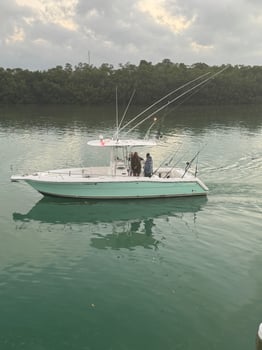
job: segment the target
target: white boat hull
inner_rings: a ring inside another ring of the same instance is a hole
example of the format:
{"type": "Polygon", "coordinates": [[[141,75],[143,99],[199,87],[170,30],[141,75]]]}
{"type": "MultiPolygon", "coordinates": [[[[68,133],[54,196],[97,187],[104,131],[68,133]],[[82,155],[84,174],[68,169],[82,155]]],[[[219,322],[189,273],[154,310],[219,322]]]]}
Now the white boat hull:
{"type": "Polygon", "coordinates": [[[101,175],[97,176],[93,175],[86,175],[87,172],[82,169],[64,169],[24,176],[12,176],[11,181],[23,181],[27,183],[42,194],[51,196],[93,199],[108,199],[153,198],[170,197],[193,196],[206,195],[209,189],[196,177],[190,174],[183,177],[160,177],[158,174],[150,178],[141,176],[136,177],[125,175],[120,176],[101,175]]]}

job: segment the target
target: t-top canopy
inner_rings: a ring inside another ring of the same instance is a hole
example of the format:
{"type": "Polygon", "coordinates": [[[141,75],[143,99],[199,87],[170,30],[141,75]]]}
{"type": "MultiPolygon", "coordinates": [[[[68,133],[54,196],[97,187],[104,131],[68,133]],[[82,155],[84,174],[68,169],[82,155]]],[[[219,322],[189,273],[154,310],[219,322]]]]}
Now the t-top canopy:
{"type": "Polygon", "coordinates": [[[141,146],[154,146],[157,144],[156,141],[152,140],[146,140],[140,139],[142,140],[137,139],[119,140],[107,139],[99,138],[101,139],[97,140],[88,141],[87,144],[91,146],[113,147],[141,146]]]}

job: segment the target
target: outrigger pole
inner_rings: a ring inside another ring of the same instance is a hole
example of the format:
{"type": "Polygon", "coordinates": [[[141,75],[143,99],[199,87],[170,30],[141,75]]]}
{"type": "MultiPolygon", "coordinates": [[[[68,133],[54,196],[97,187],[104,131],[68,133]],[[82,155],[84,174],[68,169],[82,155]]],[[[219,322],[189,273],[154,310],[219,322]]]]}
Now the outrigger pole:
{"type": "MultiPolygon", "coordinates": [[[[195,85],[178,96],[169,101],[155,111],[149,114],[146,118],[139,122],[133,127],[126,132],[125,135],[126,135],[137,127],[143,123],[155,114],[162,110],[168,106],[172,103],[179,99],[190,92],[201,86],[217,76],[227,69],[230,66],[226,66],[221,70],[210,77],[195,85]]],[[[123,127],[118,131],[121,131],[128,125],[151,108],[156,104],[158,103],[173,93],[177,91],[186,85],[187,85],[193,82],[198,79],[200,79],[200,77],[196,79],[175,90],[156,102],[150,107],[149,107],[131,120],[123,127]]]]}
{"type": "Polygon", "coordinates": [[[196,78],[191,81],[186,83],[172,91],[152,104],[140,113],[134,117],[119,130],[120,131],[121,131],[127,127],[127,126],[133,122],[142,115],[161,102],[165,99],[173,94],[178,91],[187,86],[204,77],[210,74],[210,72],[208,72],[196,78]]]}
{"type": "Polygon", "coordinates": [[[136,90],[134,89],[132,94],[130,98],[126,108],[123,115],[121,120],[119,124],[119,128],[120,128],[123,121],[125,117],[129,107],[133,98],[135,94],[136,90]]]}
{"type": "Polygon", "coordinates": [[[117,86],[116,89],[116,137],[118,141],[119,135],[119,122],[118,118],[119,120],[118,109],[118,95],[117,86]]]}

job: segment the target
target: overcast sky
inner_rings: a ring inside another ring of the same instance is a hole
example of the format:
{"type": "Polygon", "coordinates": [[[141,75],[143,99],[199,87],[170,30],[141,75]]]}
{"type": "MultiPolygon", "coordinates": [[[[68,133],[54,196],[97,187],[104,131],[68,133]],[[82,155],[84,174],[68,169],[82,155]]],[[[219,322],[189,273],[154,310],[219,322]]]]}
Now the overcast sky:
{"type": "Polygon", "coordinates": [[[80,62],[84,62],[99,66],[103,63],[108,63],[117,68],[120,63],[124,64],[128,62],[136,65],[142,60],[147,60],[154,64],[167,58],[174,62],[181,62],[187,64],[202,62],[212,65],[230,64],[261,65],[262,59],[262,0],[0,0],[0,67],[9,68],[27,68],[31,70],[42,70],[69,63],[76,65],[80,62]]]}

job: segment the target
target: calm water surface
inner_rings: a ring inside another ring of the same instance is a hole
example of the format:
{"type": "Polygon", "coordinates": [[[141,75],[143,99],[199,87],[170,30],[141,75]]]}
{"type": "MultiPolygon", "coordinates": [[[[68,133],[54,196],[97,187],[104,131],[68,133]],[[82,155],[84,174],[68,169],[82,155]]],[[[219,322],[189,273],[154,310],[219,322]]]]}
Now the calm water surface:
{"type": "MultiPolygon", "coordinates": [[[[184,108],[168,114],[162,127],[163,136],[160,147],[151,151],[156,166],[169,154],[179,149],[177,156],[184,165],[204,145],[199,160],[199,177],[211,188],[208,198],[154,200],[138,201],[91,202],[60,200],[44,198],[25,184],[11,183],[9,179],[12,173],[103,163],[106,155],[88,147],[85,143],[101,134],[111,136],[114,122],[114,111],[104,108],[66,107],[36,107],[0,108],[0,145],[1,149],[0,192],[0,349],[53,350],[75,349],[80,350],[188,349],[210,350],[255,349],[255,336],[258,325],[262,320],[262,223],[262,107],[184,108]]],[[[148,124],[133,132],[135,136],[145,134],[148,124]]]]}

